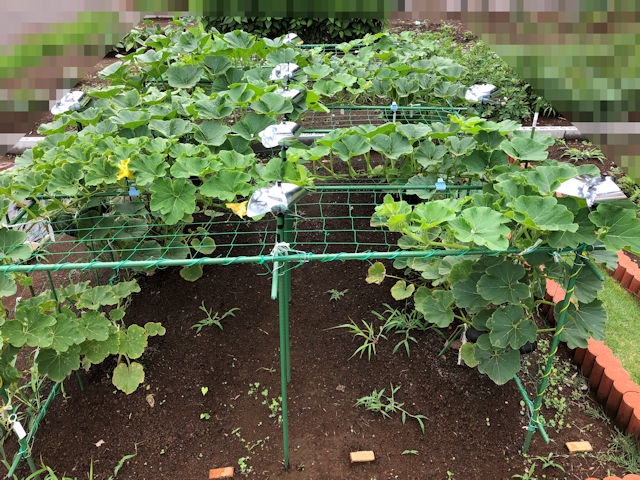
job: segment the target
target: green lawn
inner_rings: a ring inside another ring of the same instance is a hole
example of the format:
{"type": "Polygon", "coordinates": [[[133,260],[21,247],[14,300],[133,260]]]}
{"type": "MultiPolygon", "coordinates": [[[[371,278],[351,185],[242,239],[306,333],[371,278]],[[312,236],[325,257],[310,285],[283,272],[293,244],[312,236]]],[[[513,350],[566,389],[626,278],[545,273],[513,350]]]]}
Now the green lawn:
{"type": "Polygon", "coordinates": [[[640,385],[640,303],[637,297],[631,295],[616,282],[607,276],[605,281],[604,290],[600,293],[599,297],[604,303],[608,316],[606,327],[606,337],[605,342],[612,350],[615,356],[621,361],[623,366],[631,375],[632,380],[640,385]]]}

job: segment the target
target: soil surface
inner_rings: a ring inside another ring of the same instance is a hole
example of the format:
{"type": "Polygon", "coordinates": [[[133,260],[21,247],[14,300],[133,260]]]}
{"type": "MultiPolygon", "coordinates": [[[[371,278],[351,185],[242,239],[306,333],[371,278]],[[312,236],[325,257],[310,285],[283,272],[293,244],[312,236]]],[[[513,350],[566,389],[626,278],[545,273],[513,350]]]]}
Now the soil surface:
{"type": "MultiPolygon", "coordinates": [[[[193,284],[183,280],[176,270],[168,269],[140,279],[142,292],[135,295],[127,313],[128,324],[160,320],[167,330],[165,337],[152,337],[142,360],[146,376],[144,385],[129,396],[117,391],[109,380],[115,359],[83,373],[84,392],[72,376],[65,383],[66,398],[57,398],[40,426],[33,452],[56,471],[83,478],[93,462],[94,479],[107,479],[123,456],[138,452],[119,472],[117,479],[150,479],[207,478],[209,468],[235,466],[238,479],[244,475],[259,479],[446,479],[449,471],[458,479],[508,479],[524,472],[526,461],[520,454],[528,420],[521,410],[521,397],[512,381],[500,387],[474,369],[458,365],[455,349],[438,358],[446,339],[431,331],[416,334],[408,357],[402,348],[393,354],[399,335],[380,342],[372,359],[351,356],[360,343],[344,329],[330,329],[351,320],[380,324],[370,311],[384,312],[384,302],[401,309],[405,302],[395,302],[390,295],[391,279],[378,286],[364,283],[368,262],[305,263],[292,271],[291,334],[291,382],[289,388],[290,469],[285,472],[282,461],[282,433],[277,412],[269,408],[280,396],[278,302],[270,300],[270,278],[264,266],[238,265],[205,267],[205,276],[193,284]],[[392,384],[400,387],[394,397],[409,413],[426,415],[424,435],[411,417],[403,426],[399,412],[388,418],[354,405],[357,399],[383,388],[388,395],[392,384]],[[199,308],[202,304],[220,314],[238,307],[235,316],[222,320],[223,330],[211,325],[198,333],[191,327],[206,316],[199,308]],[[349,464],[349,451],[374,450],[377,459],[372,464],[349,464]],[[345,293],[340,300],[330,301],[330,289],[345,293]]],[[[606,425],[574,408],[564,417],[574,428],[549,432],[553,441],[547,446],[536,433],[530,455],[565,454],[564,441],[589,440],[597,453],[606,450],[609,435],[606,425]]],[[[547,467],[547,477],[578,479],[606,474],[593,458],[564,455],[561,462],[567,473],[547,467]]]]}

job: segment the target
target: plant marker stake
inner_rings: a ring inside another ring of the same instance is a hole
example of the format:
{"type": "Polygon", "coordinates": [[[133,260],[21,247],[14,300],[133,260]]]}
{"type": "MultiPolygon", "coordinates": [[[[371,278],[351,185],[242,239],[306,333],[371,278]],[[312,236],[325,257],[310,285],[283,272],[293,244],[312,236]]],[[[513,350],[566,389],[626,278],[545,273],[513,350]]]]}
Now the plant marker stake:
{"type": "MultiPolygon", "coordinates": [[[[539,415],[543,396],[548,385],[550,375],[553,365],[554,358],[560,342],[560,337],[566,322],[567,312],[571,297],[574,291],[578,275],[585,264],[583,252],[587,247],[583,244],[576,253],[575,259],[569,279],[566,293],[562,305],[550,349],[550,353],[547,359],[545,369],[534,404],[533,413],[530,419],[528,430],[523,449],[523,453],[527,452],[534,432],[541,427],[539,415]]],[[[548,437],[546,441],[548,444],[548,437]]]]}
{"type": "Polygon", "coordinates": [[[394,101],[393,101],[390,107],[390,108],[393,113],[392,122],[395,123],[396,121],[396,113],[398,109],[398,106],[396,102],[394,101]]]}
{"type": "MultiPolygon", "coordinates": [[[[10,478],[17,468],[23,456],[26,457],[29,467],[32,473],[36,473],[37,469],[34,461],[30,454],[29,446],[25,436],[20,437],[19,433],[15,428],[16,422],[12,422],[14,427],[14,431],[18,437],[18,442],[20,446],[20,450],[14,457],[11,467],[6,477],[10,478]]],[[[3,401],[6,406],[9,400],[4,387],[0,386],[0,397],[3,401]]],[[[11,422],[11,417],[16,414],[9,415],[9,419],[11,422]]],[[[36,475],[35,478],[39,480],[40,477],[36,475]]],[[[25,433],[21,425],[22,433],[25,433]]]]}

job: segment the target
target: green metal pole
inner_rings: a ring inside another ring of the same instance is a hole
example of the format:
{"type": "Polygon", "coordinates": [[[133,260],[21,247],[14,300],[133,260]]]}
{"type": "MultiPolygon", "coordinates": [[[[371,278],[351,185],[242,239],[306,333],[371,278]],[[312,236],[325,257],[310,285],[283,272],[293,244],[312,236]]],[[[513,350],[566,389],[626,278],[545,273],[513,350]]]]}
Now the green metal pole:
{"type": "MultiPolygon", "coordinates": [[[[529,410],[530,415],[532,416],[534,411],[534,404],[530,399],[520,379],[515,374],[513,378],[517,386],[517,387],[521,394],[526,405],[529,410]]],[[[549,443],[549,438],[541,422],[538,422],[537,427],[545,442],[545,443],[549,443]]]]}
{"type": "Polygon", "coordinates": [[[527,452],[534,432],[541,422],[539,417],[543,396],[548,385],[549,380],[549,376],[551,372],[555,355],[557,352],[560,341],[560,337],[565,325],[570,300],[575,288],[577,277],[585,263],[585,258],[583,253],[586,248],[583,244],[578,252],[577,250],[572,270],[570,275],[566,293],[560,311],[550,349],[550,353],[547,359],[545,369],[533,407],[533,411],[523,449],[523,453],[527,452]]]}
{"type": "MultiPolygon", "coordinates": [[[[289,465],[288,424],[287,397],[287,384],[289,376],[288,351],[288,301],[286,291],[286,276],[275,270],[273,275],[277,275],[279,314],[280,359],[281,379],[282,415],[284,464],[286,470],[289,465]]],[[[283,241],[284,237],[284,215],[278,215],[277,220],[277,237],[278,241],[283,241]]]]}
{"type": "MultiPolygon", "coordinates": [[[[286,349],[287,371],[287,381],[291,382],[290,341],[290,336],[289,305],[291,298],[291,268],[288,266],[284,273],[285,287],[284,293],[285,299],[284,299],[286,311],[286,349]]],[[[292,242],[292,235],[293,219],[285,213],[283,216],[283,233],[284,241],[288,243],[292,242]]]]}

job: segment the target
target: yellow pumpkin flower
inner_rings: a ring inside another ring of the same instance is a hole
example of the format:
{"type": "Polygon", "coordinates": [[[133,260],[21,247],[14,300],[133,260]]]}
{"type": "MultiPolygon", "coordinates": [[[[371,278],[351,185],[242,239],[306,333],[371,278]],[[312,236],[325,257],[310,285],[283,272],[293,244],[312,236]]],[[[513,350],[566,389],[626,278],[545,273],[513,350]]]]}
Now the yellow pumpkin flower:
{"type": "Polygon", "coordinates": [[[242,218],[247,215],[247,207],[248,201],[243,201],[245,202],[237,203],[226,203],[225,206],[230,209],[233,213],[242,218]]]}
{"type": "Polygon", "coordinates": [[[128,166],[129,162],[130,162],[130,158],[128,158],[125,160],[120,161],[119,169],[119,173],[117,175],[117,180],[120,180],[124,178],[129,178],[129,179],[133,177],[132,173],[128,166]]]}

